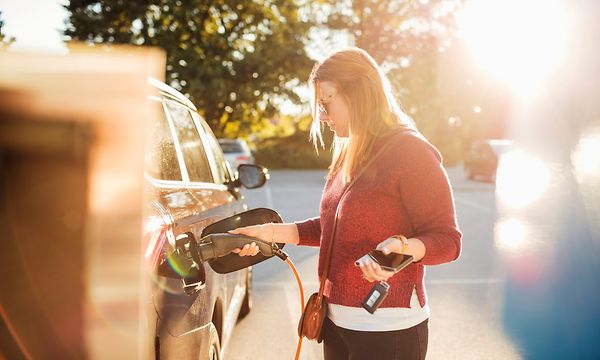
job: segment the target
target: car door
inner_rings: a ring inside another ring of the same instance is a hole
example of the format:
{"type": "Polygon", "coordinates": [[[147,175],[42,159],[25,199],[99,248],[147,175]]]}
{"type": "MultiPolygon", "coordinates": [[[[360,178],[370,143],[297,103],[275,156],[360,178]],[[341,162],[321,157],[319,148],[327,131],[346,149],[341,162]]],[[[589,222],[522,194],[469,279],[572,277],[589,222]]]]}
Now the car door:
{"type": "MultiPolygon", "coordinates": [[[[213,172],[198,129],[195,124],[187,107],[174,100],[163,98],[162,102],[167,121],[169,134],[173,139],[173,151],[180,165],[181,180],[171,182],[168,192],[162,189],[160,204],[173,219],[173,237],[189,231],[199,240],[205,226],[231,214],[230,206],[233,196],[227,191],[227,187],[214,182],[213,172]]],[[[175,282],[169,279],[161,279],[161,283],[167,291],[159,291],[155,299],[156,306],[163,324],[171,335],[178,336],[191,332],[211,322],[211,316],[215,299],[225,297],[227,285],[222,276],[214,273],[206,266],[203,286],[192,293],[183,291],[181,282],[175,282]]]]}
{"type": "MultiPolygon", "coordinates": [[[[184,231],[194,231],[190,226],[182,225],[182,220],[187,219],[198,210],[198,201],[189,191],[189,174],[185,163],[187,152],[183,150],[187,143],[194,143],[193,132],[186,123],[185,118],[180,118],[178,114],[169,112],[169,105],[177,105],[161,97],[154,97],[153,102],[160,107],[160,117],[151,121],[151,140],[146,153],[146,163],[145,174],[147,181],[147,196],[149,207],[144,226],[145,236],[147,240],[146,259],[150,269],[152,298],[151,311],[156,313],[156,334],[161,340],[161,352],[172,353],[169,349],[170,339],[178,339],[177,349],[191,352],[195,351],[193,341],[186,341],[183,334],[189,333],[210,321],[211,303],[208,292],[210,288],[188,295],[184,290],[180,275],[186,271],[173,265],[174,277],[156,270],[171,251],[177,235],[184,231]],[[206,309],[201,312],[196,309],[206,309]]],[[[200,162],[207,160],[200,158],[200,162]]]]}
{"type": "MultiPolygon", "coordinates": [[[[213,170],[215,184],[225,184],[232,180],[232,174],[216,137],[206,122],[197,113],[192,111],[191,115],[202,137],[206,153],[211,155],[208,158],[213,170]]],[[[252,269],[244,269],[223,275],[227,285],[226,290],[226,294],[227,303],[237,307],[245,294],[246,288],[246,280],[248,273],[252,269]]],[[[228,212],[230,216],[247,210],[247,205],[243,202],[243,198],[239,188],[228,187],[227,192],[231,195],[228,212]]],[[[227,336],[234,324],[234,317],[232,316],[229,323],[225,324],[224,334],[227,336]]],[[[237,314],[237,308],[229,311],[237,314]]],[[[194,192],[193,187],[190,191],[194,192]]]]}

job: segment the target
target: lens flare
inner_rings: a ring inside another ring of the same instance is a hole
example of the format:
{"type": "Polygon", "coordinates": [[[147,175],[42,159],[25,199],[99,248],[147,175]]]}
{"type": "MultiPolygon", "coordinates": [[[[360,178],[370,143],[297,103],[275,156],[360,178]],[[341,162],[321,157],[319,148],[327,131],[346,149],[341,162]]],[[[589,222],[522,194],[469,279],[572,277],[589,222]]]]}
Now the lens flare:
{"type": "Polygon", "coordinates": [[[522,249],[526,243],[526,229],[524,224],[520,221],[516,219],[511,218],[498,221],[495,225],[494,229],[495,241],[496,246],[501,249],[511,251],[522,249]]]}
{"type": "Polygon", "coordinates": [[[561,64],[568,53],[567,48],[570,37],[571,19],[565,2],[557,0],[476,0],[470,2],[458,13],[459,33],[469,48],[475,61],[485,70],[500,80],[506,82],[517,95],[527,97],[540,91],[547,76],[561,64]]]}
{"type": "Polygon", "coordinates": [[[573,164],[575,171],[575,173],[579,181],[584,181],[588,179],[596,178],[600,177],[600,129],[595,132],[588,135],[589,136],[582,137],[573,154],[573,164]]]}
{"type": "Polygon", "coordinates": [[[542,161],[533,156],[522,151],[515,150],[504,155],[500,160],[497,173],[496,193],[502,204],[514,209],[522,208],[537,200],[549,187],[551,183],[551,171],[542,161]]]}

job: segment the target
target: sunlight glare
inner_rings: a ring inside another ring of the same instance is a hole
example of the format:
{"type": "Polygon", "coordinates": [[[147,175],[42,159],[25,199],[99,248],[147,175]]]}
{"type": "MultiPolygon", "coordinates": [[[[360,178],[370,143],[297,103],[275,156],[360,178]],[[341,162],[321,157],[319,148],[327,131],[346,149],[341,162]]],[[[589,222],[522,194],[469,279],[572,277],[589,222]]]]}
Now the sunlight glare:
{"type": "Polygon", "coordinates": [[[529,96],[536,93],[543,84],[542,83],[555,68],[560,65],[567,54],[567,47],[569,39],[570,17],[564,2],[559,0],[542,1],[538,0],[473,0],[458,14],[459,34],[466,42],[476,62],[484,69],[500,80],[506,82],[519,96],[529,96]]]}
{"type": "Polygon", "coordinates": [[[499,164],[497,173],[496,192],[501,202],[511,208],[517,209],[522,208],[530,204],[536,200],[549,188],[551,181],[551,173],[549,168],[540,160],[522,151],[513,151],[504,155],[501,159],[499,164]]]}
{"type": "Polygon", "coordinates": [[[523,248],[526,240],[526,234],[525,225],[519,220],[511,218],[499,221],[494,226],[495,243],[497,247],[504,250],[515,251],[523,248]]]}
{"type": "Polygon", "coordinates": [[[588,136],[583,137],[578,144],[573,155],[573,163],[576,175],[580,181],[589,178],[596,178],[600,177],[600,131],[599,131],[588,136]]]}

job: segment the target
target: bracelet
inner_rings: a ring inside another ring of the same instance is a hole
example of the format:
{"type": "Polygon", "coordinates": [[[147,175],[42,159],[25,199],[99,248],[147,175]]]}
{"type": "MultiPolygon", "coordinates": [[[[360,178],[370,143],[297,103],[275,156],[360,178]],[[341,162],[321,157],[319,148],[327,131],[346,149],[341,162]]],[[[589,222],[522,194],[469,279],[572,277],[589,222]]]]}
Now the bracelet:
{"type": "Polygon", "coordinates": [[[391,237],[400,240],[402,244],[402,248],[401,253],[404,254],[408,254],[409,243],[407,238],[405,236],[401,235],[394,235],[391,237]]]}

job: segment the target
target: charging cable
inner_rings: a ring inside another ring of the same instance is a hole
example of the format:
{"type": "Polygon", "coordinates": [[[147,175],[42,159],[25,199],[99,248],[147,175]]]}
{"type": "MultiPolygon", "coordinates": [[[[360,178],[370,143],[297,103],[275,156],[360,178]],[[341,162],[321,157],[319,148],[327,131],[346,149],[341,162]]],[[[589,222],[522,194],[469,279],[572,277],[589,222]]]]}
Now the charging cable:
{"type": "MultiPolygon", "coordinates": [[[[287,263],[290,268],[293,272],[297,282],[300,294],[301,312],[302,314],[304,311],[304,304],[305,304],[303,287],[298,271],[289,257],[283,250],[277,248],[273,250],[274,255],[275,255],[287,263]]],[[[299,360],[302,344],[303,339],[300,335],[299,337],[295,356],[295,360],[299,360]]]]}
{"type": "MultiPolygon", "coordinates": [[[[300,294],[301,308],[301,313],[304,313],[304,303],[305,305],[303,286],[297,270],[287,253],[280,249],[276,243],[264,241],[259,239],[237,234],[216,233],[205,236],[198,244],[195,240],[192,233],[188,232],[178,236],[179,246],[178,251],[184,254],[189,254],[196,264],[203,262],[212,260],[229,254],[233,248],[238,248],[242,247],[246,244],[253,242],[258,246],[261,253],[266,256],[270,256],[275,255],[287,263],[293,272],[297,282],[300,294]]],[[[303,339],[299,336],[295,359],[299,359],[303,339]]]]}

